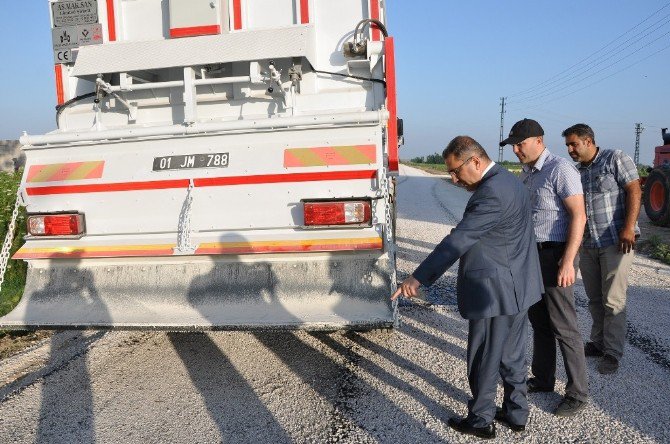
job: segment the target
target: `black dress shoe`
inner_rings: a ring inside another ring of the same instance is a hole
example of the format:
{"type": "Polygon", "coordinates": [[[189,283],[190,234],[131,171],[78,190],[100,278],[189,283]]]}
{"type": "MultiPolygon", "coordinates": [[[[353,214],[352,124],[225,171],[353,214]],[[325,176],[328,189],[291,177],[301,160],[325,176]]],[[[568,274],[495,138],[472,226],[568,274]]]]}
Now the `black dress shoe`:
{"type": "Polygon", "coordinates": [[[602,374],[611,374],[616,372],[619,367],[619,363],[618,359],[610,355],[605,354],[601,359],[597,367],[598,372],[602,374]]]}
{"type": "Polygon", "coordinates": [[[496,407],[495,419],[498,421],[508,426],[512,431],[517,432],[521,432],[525,431],[525,425],[514,424],[509,421],[507,417],[504,413],[502,408],[496,407]]]}
{"type": "Polygon", "coordinates": [[[554,391],[554,387],[544,386],[539,385],[536,378],[530,378],[527,382],[527,389],[528,393],[545,392],[552,392],[554,391]]]}
{"type": "Polygon", "coordinates": [[[591,342],[586,342],[584,345],[584,352],[586,357],[602,357],[604,353],[601,349],[597,347],[595,343],[591,342]]]}
{"type": "Polygon", "coordinates": [[[581,401],[571,397],[572,396],[565,396],[561,401],[558,406],[554,412],[555,415],[565,417],[572,416],[582,410],[587,406],[588,402],[586,401],[581,401]]]}
{"type": "Polygon", "coordinates": [[[495,426],[494,422],[486,426],[480,427],[476,427],[472,425],[468,422],[466,418],[449,418],[448,425],[460,433],[472,435],[480,438],[487,439],[491,439],[496,437],[495,426]]]}

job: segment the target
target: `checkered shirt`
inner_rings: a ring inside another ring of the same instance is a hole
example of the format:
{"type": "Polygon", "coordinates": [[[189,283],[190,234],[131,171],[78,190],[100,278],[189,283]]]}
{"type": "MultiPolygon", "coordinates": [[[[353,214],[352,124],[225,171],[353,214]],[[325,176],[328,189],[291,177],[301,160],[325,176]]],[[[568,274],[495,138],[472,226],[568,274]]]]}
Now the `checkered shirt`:
{"type": "Polygon", "coordinates": [[[545,149],[532,167],[527,165],[522,165],[521,179],[530,192],[535,234],[538,242],[552,241],[567,242],[570,220],[570,216],[563,202],[567,197],[583,194],[579,173],[574,165],[567,159],[554,155],[545,149]]]}
{"type": "MultiPolygon", "coordinates": [[[[582,245],[587,248],[604,248],[618,243],[619,233],[625,222],[625,207],[626,193],[624,187],[633,180],[639,179],[637,169],[631,158],[619,150],[603,150],[599,149],[592,163],[588,165],[577,164],[585,194],[587,222],[582,245]]],[[[636,236],[641,233],[636,222],[635,229],[636,236]]]]}

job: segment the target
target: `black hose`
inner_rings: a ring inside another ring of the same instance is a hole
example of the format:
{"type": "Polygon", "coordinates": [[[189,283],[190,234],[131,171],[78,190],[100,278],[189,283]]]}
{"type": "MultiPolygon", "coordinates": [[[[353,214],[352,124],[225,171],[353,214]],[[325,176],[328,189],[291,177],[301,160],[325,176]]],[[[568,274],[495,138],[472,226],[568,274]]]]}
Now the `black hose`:
{"type": "Polygon", "coordinates": [[[379,20],[373,19],[362,19],[356,26],[354,32],[354,41],[357,41],[357,36],[360,31],[362,31],[362,25],[367,24],[375,24],[380,30],[386,39],[387,36],[388,38],[388,33],[386,28],[379,20]],[[360,30],[358,29],[361,28],[360,30]]]}
{"type": "Polygon", "coordinates": [[[56,120],[57,126],[59,129],[59,117],[63,110],[70,105],[79,101],[85,99],[95,96],[97,92],[93,92],[85,94],[73,98],[67,101],[62,104],[56,106],[56,120]]]}
{"type": "Polygon", "coordinates": [[[382,84],[385,88],[386,86],[386,81],[382,79],[370,78],[362,77],[339,73],[323,71],[314,69],[315,68],[311,67],[313,72],[323,74],[338,76],[355,79],[360,80],[373,82],[382,84]]]}

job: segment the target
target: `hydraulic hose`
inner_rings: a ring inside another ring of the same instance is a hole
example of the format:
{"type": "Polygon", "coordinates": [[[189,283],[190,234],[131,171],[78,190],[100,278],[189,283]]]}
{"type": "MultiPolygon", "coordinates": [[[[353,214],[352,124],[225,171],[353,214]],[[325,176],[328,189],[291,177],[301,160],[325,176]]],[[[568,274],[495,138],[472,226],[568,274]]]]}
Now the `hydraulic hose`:
{"type": "Polygon", "coordinates": [[[354,41],[358,41],[358,34],[364,29],[363,25],[368,24],[368,25],[373,24],[377,26],[383,34],[385,38],[389,36],[386,28],[379,20],[373,19],[362,19],[356,26],[354,32],[354,41]]]}
{"type": "Polygon", "coordinates": [[[93,92],[85,94],[73,98],[67,101],[62,104],[56,106],[56,119],[57,127],[60,128],[59,123],[59,119],[60,115],[65,108],[81,100],[96,96],[96,92],[93,92]]]}

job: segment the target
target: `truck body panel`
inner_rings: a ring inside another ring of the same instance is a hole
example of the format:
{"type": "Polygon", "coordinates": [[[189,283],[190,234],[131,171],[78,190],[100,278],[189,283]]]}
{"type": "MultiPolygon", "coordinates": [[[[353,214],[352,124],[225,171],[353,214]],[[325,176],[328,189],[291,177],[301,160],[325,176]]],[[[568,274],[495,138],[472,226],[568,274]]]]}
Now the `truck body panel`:
{"type": "Polygon", "coordinates": [[[326,329],[388,327],[393,325],[397,311],[388,298],[395,284],[393,175],[397,174],[397,132],[392,38],[386,36],[383,2],[376,0],[188,1],[124,0],[91,1],[94,11],[67,0],[51,0],[52,10],[67,6],[77,10],[67,20],[56,13],[52,16],[59,129],[44,135],[25,135],[22,140],[27,159],[20,192],[31,220],[46,224],[51,216],[78,215],[82,231],[66,235],[31,234],[13,258],[29,261],[28,282],[17,309],[0,320],[5,328],[140,328],[178,330],[271,328],[326,329]],[[305,220],[306,202],[333,203],[346,209],[341,217],[360,217],[364,207],[368,220],[343,222],[324,212],[324,221],[312,226],[305,220]],[[345,55],[342,46],[351,39],[365,49],[357,55],[345,55]],[[89,29],[101,35],[84,38],[89,29]]]}

